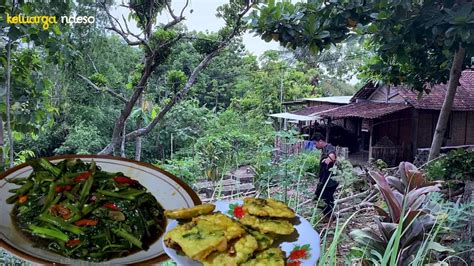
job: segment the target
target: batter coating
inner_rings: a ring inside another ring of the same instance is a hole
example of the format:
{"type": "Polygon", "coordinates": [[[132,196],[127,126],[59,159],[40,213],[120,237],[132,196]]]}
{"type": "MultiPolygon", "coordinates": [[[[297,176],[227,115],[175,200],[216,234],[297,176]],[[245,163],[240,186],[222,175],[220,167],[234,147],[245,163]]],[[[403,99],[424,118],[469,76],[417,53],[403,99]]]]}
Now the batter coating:
{"type": "Polygon", "coordinates": [[[181,249],[185,254],[193,259],[202,260],[214,251],[223,251],[227,250],[229,241],[245,234],[245,230],[237,223],[227,216],[220,213],[213,213],[215,214],[200,216],[192,219],[192,221],[174,228],[165,235],[164,240],[166,246],[176,249],[181,249]]]}
{"type": "Polygon", "coordinates": [[[288,220],[274,219],[262,218],[247,214],[239,221],[243,224],[249,226],[254,229],[264,234],[269,233],[274,233],[280,235],[287,235],[291,234],[295,230],[292,224],[288,220]]]}
{"type": "Polygon", "coordinates": [[[208,256],[203,262],[204,266],[219,266],[223,265],[228,266],[237,266],[251,258],[254,252],[258,247],[257,240],[253,236],[249,235],[245,235],[234,243],[227,251],[221,252],[216,252],[208,256]]]}
{"type": "Polygon", "coordinates": [[[294,218],[296,213],[284,203],[270,198],[266,199],[256,198],[245,198],[243,208],[245,212],[257,216],[267,217],[288,218],[294,218]]]}
{"type": "Polygon", "coordinates": [[[255,258],[248,261],[242,264],[242,266],[284,266],[285,264],[283,253],[281,249],[279,248],[271,248],[266,250],[265,250],[258,253],[257,254],[255,258]]]}
{"type": "Polygon", "coordinates": [[[174,219],[189,219],[202,215],[208,214],[213,212],[216,206],[212,204],[201,204],[203,205],[199,205],[189,208],[182,208],[171,210],[166,210],[164,213],[167,218],[174,219]]]}

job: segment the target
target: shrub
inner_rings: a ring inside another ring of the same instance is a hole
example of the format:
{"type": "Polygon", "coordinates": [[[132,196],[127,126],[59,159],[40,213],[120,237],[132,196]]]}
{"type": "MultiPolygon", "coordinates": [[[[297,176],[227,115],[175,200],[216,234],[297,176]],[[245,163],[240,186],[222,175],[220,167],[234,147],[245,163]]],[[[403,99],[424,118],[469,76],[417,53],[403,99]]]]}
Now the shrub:
{"type": "Polygon", "coordinates": [[[474,176],[474,152],[470,150],[462,149],[458,149],[449,152],[446,156],[442,157],[439,159],[428,164],[426,168],[427,174],[430,179],[459,180],[473,180],[474,176]]]}
{"type": "Polygon", "coordinates": [[[428,250],[433,247],[440,247],[441,245],[433,241],[430,235],[437,222],[440,217],[435,217],[429,209],[423,208],[426,201],[426,195],[433,192],[439,191],[439,184],[427,181],[424,174],[413,165],[406,162],[402,162],[399,167],[399,177],[387,176],[377,172],[370,172],[370,176],[374,179],[381,194],[383,200],[387,207],[387,210],[374,206],[380,218],[375,218],[376,229],[369,227],[352,231],[351,235],[357,243],[353,250],[352,254],[357,257],[362,258],[365,264],[386,265],[404,265],[420,258],[419,251],[422,247],[428,250]],[[430,246],[426,245],[427,241],[433,242],[430,246]]]}

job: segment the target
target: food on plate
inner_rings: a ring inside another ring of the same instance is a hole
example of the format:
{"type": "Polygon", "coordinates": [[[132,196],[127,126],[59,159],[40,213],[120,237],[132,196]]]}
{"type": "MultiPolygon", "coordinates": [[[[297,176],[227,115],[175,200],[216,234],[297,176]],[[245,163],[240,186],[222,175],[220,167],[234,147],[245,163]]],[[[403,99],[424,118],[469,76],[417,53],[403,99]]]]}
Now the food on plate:
{"type": "Polygon", "coordinates": [[[258,246],[257,250],[264,250],[270,247],[273,243],[274,239],[268,235],[261,233],[258,231],[246,227],[247,232],[253,236],[257,241],[258,246]]]}
{"type": "Polygon", "coordinates": [[[245,198],[243,208],[245,212],[255,216],[271,217],[284,218],[295,218],[295,212],[284,203],[270,198],[266,199],[256,198],[245,198]]]}
{"type": "Polygon", "coordinates": [[[282,250],[279,248],[271,248],[260,252],[256,254],[255,258],[252,259],[242,264],[242,266],[284,266],[285,262],[282,250]]]}
{"type": "Polygon", "coordinates": [[[215,252],[208,256],[203,262],[204,266],[219,266],[223,265],[228,266],[235,266],[240,265],[248,260],[253,254],[256,249],[257,251],[258,245],[257,241],[252,235],[245,235],[239,239],[232,245],[230,246],[228,250],[219,252],[215,252]]]}
{"type": "Polygon", "coordinates": [[[237,238],[243,235],[245,231],[239,224],[224,214],[217,213],[192,218],[192,221],[178,226],[174,228],[165,234],[164,241],[166,246],[176,249],[180,249],[188,256],[199,261],[205,259],[208,255],[214,251],[224,251],[228,249],[228,244],[230,240],[237,238]]]}
{"type": "Polygon", "coordinates": [[[168,218],[173,219],[190,219],[197,216],[202,215],[208,214],[213,212],[216,206],[212,204],[201,204],[203,205],[199,205],[189,208],[182,208],[171,210],[166,210],[164,215],[168,218]]]}
{"type": "Polygon", "coordinates": [[[70,258],[98,262],[109,260],[116,257],[122,257],[141,250],[145,250],[162,235],[166,222],[164,210],[151,193],[137,181],[123,174],[103,171],[94,161],[86,163],[78,159],[67,159],[54,164],[43,158],[30,163],[33,169],[32,173],[26,178],[19,178],[7,181],[21,186],[17,189],[9,190],[14,194],[6,200],[8,204],[15,204],[11,215],[17,228],[38,247],[51,251],[70,258]]]}
{"type": "Polygon", "coordinates": [[[289,221],[282,219],[263,218],[247,214],[240,220],[241,223],[261,232],[265,234],[268,233],[272,233],[280,235],[288,235],[294,232],[294,227],[289,221]]]}
{"type": "Polygon", "coordinates": [[[208,204],[182,209],[167,211],[166,215],[170,218],[180,219],[192,217],[192,220],[179,224],[165,234],[164,242],[166,246],[182,252],[187,256],[200,262],[205,266],[223,265],[228,266],[246,265],[251,266],[274,266],[285,265],[285,259],[284,254],[277,243],[279,237],[292,234],[295,230],[292,219],[296,216],[294,212],[282,202],[271,199],[262,199],[246,198],[243,205],[236,203],[229,205],[226,215],[219,212],[213,212],[215,205],[208,204]]]}

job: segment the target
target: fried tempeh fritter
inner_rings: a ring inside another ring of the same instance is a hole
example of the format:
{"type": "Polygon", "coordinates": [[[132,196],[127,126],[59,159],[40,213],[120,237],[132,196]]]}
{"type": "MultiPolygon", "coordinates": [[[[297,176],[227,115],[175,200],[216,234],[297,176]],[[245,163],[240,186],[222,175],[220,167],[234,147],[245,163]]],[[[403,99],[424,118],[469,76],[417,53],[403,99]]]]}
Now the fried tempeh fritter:
{"type": "Polygon", "coordinates": [[[212,204],[201,204],[203,205],[199,205],[189,208],[182,208],[171,210],[166,210],[164,213],[167,218],[174,219],[189,219],[202,215],[208,214],[213,212],[216,206],[212,204]]]}
{"type": "Polygon", "coordinates": [[[220,213],[209,214],[193,218],[191,222],[181,225],[179,225],[167,233],[164,238],[165,245],[175,249],[181,249],[185,254],[193,259],[202,260],[214,251],[223,251],[227,250],[229,241],[245,234],[245,230],[237,223],[227,216],[220,213]]]}
{"type": "Polygon", "coordinates": [[[239,239],[230,247],[228,251],[220,252],[216,252],[208,256],[203,262],[204,266],[219,266],[223,265],[228,266],[237,266],[251,258],[254,252],[258,247],[257,239],[250,235],[246,235],[239,239]]]}
{"type": "Polygon", "coordinates": [[[287,235],[291,234],[295,230],[293,226],[289,221],[280,219],[272,219],[257,217],[252,215],[246,214],[240,221],[241,223],[259,231],[264,234],[269,233],[273,233],[281,235],[287,235]]]}
{"type": "Polygon", "coordinates": [[[295,218],[295,212],[284,203],[270,198],[266,199],[256,198],[245,198],[243,208],[246,213],[257,216],[267,217],[288,218],[295,218]]]}
{"type": "Polygon", "coordinates": [[[281,249],[279,248],[271,248],[266,250],[265,250],[258,253],[257,254],[255,258],[248,261],[242,264],[242,266],[283,266],[285,265],[283,253],[281,249]]]}

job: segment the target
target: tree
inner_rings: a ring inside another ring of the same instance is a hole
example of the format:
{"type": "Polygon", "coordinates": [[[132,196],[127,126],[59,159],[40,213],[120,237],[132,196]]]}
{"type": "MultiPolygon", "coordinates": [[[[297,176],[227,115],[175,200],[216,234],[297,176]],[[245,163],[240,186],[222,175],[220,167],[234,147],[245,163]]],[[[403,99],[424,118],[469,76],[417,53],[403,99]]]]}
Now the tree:
{"type": "Polygon", "coordinates": [[[188,5],[188,1],[177,16],[172,8],[170,1],[146,1],[131,1],[127,7],[130,9],[132,16],[136,21],[143,34],[138,35],[130,32],[124,18],[122,23],[111,15],[106,5],[102,5],[109,19],[109,29],[118,34],[131,46],[138,46],[144,48],[144,58],[141,64],[137,81],[133,85],[133,93],[125,104],[116,121],[112,135],[111,143],[100,153],[105,154],[116,152],[122,139],[130,141],[149,133],[173,106],[184,98],[196,81],[197,76],[209,63],[215,57],[228,45],[233,38],[242,34],[247,29],[243,18],[254,5],[253,1],[232,1],[228,4],[221,6],[218,10],[218,15],[225,20],[226,26],[219,31],[215,39],[207,40],[197,39],[202,42],[202,57],[191,73],[182,89],[178,91],[162,102],[160,111],[154,119],[147,125],[124,135],[125,124],[138,100],[147,86],[149,80],[156,68],[166,60],[172,48],[180,40],[186,37],[185,34],[180,34],[174,29],[184,18],[183,14],[188,5]],[[173,20],[166,24],[152,28],[157,15],[166,9],[173,20]]]}
{"type": "MultiPolygon", "coordinates": [[[[34,76],[33,73],[39,68],[38,55],[35,51],[23,47],[29,45],[42,47],[49,58],[57,58],[58,51],[61,47],[61,27],[57,24],[47,25],[43,23],[31,25],[11,24],[6,20],[7,16],[3,15],[0,18],[0,36],[6,49],[2,49],[0,56],[1,64],[6,76],[0,78],[4,82],[5,92],[5,112],[9,151],[9,165],[11,168],[14,164],[15,151],[14,146],[14,117],[12,113],[12,107],[19,107],[20,113],[27,113],[28,116],[41,120],[44,114],[44,109],[40,109],[35,113],[40,116],[36,116],[30,112],[37,109],[35,105],[37,98],[31,101],[11,103],[19,98],[16,98],[12,95],[14,91],[21,94],[34,95],[38,96],[41,89],[47,89],[48,81],[34,76]],[[40,81],[41,85],[35,83],[40,81]],[[27,44],[22,46],[19,44],[27,44]]],[[[19,14],[26,16],[46,12],[52,16],[58,17],[69,13],[71,1],[66,1],[60,2],[52,7],[48,7],[42,3],[38,2],[32,2],[22,3],[15,1],[3,1],[0,7],[0,13],[13,17],[19,14]]],[[[27,125],[30,123],[16,123],[17,127],[27,125]]],[[[2,125],[0,134],[4,134],[2,125]]]]}
{"type": "Polygon", "coordinates": [[[421,92],[425,91],[432,84],[447,82],[447,94],[440,113],[430,153],[430,160],[438,155],[461,72],[467,59],[474,55],[474,14],[472,1],[459,0],[455,1],[390,1],[377,0],[373,1],[311,1],[304,3],[279,2],[271,1],[252,14],[252,28],[265,40],[275,40],[290,48],[306,47],[315,53],[345,40],[355,34],[368,36],[374,56],[362,70],[366,76],[397,85],[406,84],[421,92]]]}

